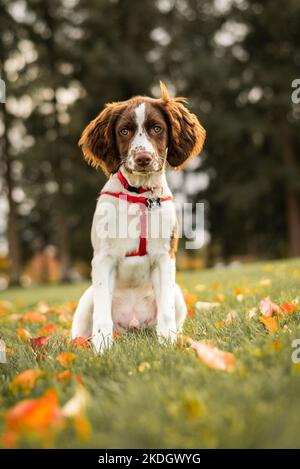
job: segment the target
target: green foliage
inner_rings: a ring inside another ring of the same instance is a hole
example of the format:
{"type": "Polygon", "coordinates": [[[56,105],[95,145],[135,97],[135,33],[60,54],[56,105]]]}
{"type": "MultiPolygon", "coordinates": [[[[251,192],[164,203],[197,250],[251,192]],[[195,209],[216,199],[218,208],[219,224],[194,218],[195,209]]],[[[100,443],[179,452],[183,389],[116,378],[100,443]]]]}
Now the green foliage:
{"type": "Polygon", "coordinates": [[[269,257],[296,253],[291,238],[292,225],[299,227],[300,206],[299,167],[299,106],[293,105],[291,100],[292,82],[299,74],[299,32],[300,6],[293,0],[285,1],[284,8],[276,2],[258,2],[254,0],[233,3],[223,10],[215,10],[211,2],[194,0],[186,3],[187,7],[184,13],[180,2],[176,2],[165,23],[172,39],[163,58],[169,62],[169,78],[182,95],[186,95],[207,129],[207,138],[202,168],[212,177],[206,192],[195,195],[208,200],[208,225],[212,235],[211,254],[213,258],[218,254],[226,258],[234,254],[251,254],[269,257]],[[288,195],[293,191],[296,216],[291,220],[288,195]]]}

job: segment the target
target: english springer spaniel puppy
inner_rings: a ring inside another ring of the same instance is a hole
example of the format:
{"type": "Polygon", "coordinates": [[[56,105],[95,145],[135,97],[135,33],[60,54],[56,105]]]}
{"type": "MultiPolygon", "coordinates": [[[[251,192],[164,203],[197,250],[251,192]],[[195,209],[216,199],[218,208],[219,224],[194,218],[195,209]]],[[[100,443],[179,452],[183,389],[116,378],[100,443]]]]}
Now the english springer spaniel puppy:
{"type": "Polygon", "coordinates": [[[100,194],[94,215],[91,236],[94,253],[92,263],[92,285],[83,293],[74,316],[72,330],[72,338],[80,336],[91,338],[97,352],[101,352],[111,345],[114,332],[123,332],[133,328],[156,326],[159,341],[175,341],[177,332],[181,331],[186,315],[186,307],[182,293],[175,281],[175,256],[177,244],[177,228],[176,213],[172,195],[166,180],[165,171],[167,167],[179,169],[201,151],[205,138],[205,131],[194,114],[190,113],[184,105],[185,98],[171,98],[165,85],[161,82],[161,95],[159,99],[137,96],[126,101],[109,103],[85,129],[79,142],[86,160],[93,166],[100,167],[109,178],[100,194]]]}

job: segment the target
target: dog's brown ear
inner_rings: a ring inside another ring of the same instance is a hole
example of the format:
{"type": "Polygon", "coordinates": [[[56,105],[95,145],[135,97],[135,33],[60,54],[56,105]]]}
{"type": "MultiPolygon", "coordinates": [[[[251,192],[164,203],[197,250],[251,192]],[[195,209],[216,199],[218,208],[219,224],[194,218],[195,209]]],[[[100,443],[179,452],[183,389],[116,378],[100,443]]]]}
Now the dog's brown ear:
{"type": "Polygon", "coordinates": [[[118,152],[115,135],[115,127],[116,121],[123,109],[122,103],[111,103],[106,105],[103,111],[93,120],[88,125],[83,132],[78,144],[82,149],[85,160],[94,167],[101,167],[105,174],[108,175],[117,171],[120,164],[120,156],[118,152]]]}
{"type": "Polygon", "coordinates": [[[179,169],[186,165],[192,158],[199,154],[203,146],[205,140],[206,132],[194,114],[190,113],[183,103],[185,103],[187,99],[181,97],[171,98],[164,83],[160,81],[161,95],[161,100],[163,108],[169,122],[169,130],[170,134],[168,147],[167,162],[173,167],[179,169]]]}

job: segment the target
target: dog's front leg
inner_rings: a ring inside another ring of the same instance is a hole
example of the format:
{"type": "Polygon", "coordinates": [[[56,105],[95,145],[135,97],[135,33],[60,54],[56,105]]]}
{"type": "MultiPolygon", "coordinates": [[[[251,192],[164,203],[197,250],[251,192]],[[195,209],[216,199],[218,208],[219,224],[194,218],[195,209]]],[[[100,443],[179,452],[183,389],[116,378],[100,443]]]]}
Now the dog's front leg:
{"type": "Polygon", "coordinates": [[[159,339],[162,341],[166,339],[174,342],[176,338],[175,300],[174,290],[175,288],[175,261],[168,256],[162,256],[158,259],[155,267],[152,273],[152,278],[156,301],[157,309],[157,331],[159,339]]]}
{"type": "Polygon", "coordinates": [[[94,305],[93,312],[93,322],[92,341],[97,352],[101,352],[109,348],[112,342],[113,331],[112,310],[112,297],[115,280],[115,266],[112,257],[106,256],[95,255],[92,261],[92,270],[93,296],[94,305]]]}

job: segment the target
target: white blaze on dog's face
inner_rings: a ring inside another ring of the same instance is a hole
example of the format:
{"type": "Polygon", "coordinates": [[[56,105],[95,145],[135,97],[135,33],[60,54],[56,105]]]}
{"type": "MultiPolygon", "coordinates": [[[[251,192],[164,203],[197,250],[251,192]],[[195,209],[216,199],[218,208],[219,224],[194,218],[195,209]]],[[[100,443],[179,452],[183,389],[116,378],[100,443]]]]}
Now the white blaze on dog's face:
{"type": "Polygon", "coordinates": [[[167,123],[160,109],[154,105],[146,102],[142,102],[131,108],[125,109],[118,121],[116,128],[116,135],[117,143],[121,158],[125,167],[130,172],[137,173],[150,173],[159,171],[164,167],[166,159],[168,135],[167,123]]]}
{"type": "Polygon", "coordinates": [[[145,110],[145,103],[142,103],[136,107],[134,111],[135,119],[137,127],[136,132],[130,145],[127,160],[127,166],[130,170],[135,171],[139,169],[139,166],[144,165],[147,167],[152,161],[153,159],[152,169],[158,171],[156,170],[160,169],[159,162],[155,157],[156,155],[156,151],[154,145],[148,136],[145,126],[145,119],[146,115],[145,110]]]}

